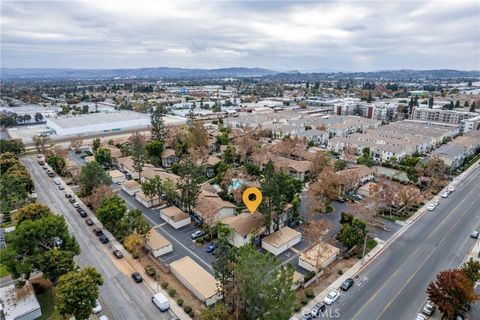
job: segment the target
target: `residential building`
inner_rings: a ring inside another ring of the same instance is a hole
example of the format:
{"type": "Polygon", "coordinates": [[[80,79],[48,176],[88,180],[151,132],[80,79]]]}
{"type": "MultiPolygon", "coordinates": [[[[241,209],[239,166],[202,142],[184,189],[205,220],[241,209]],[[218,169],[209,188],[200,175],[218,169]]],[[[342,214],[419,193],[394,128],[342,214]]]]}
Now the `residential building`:
{"type": "Polygon", "coordinates": [[[153,255],[156,259],[157,258],[173,251],[173,247],[171,242],[163,236],[156,230],[155,229],[151,229],[148,235],[148,239],[146,245],[145,243],[145,247],[149,253],[153,255]]]}
{"type": "Polygon", "coordinates": [[[238,248],[242,246],[250,243],[253,241],[258,241],[261,234],[265,231],[264,224],[264,217],[261,213],[257,212],[253,213],[248,212],[244,212],[238,215],[225,218],[220,222],[228,227],[233,231],[229,239],[230,244],[238,248]]]}
{"type": "MultiPolygon", "coordinates": [[[[311,272],[317,272],[320,270],[322,270],[327,267],[336,260],[340,251],[339,248],[325,242],[320,242],[300,254],[298,262],[299,266],[311,272]]],[[[322,275],[323,271],[321,271],[322,275]]]]}
{"type": "Polygon", "coordinates": [[[23,288],[18,288],[13,284],[0,287],[0,318],[7,320],[33,320],[42,316],[40,305],[35,295],[32,285],[28,281],[23,288]]]}
{"type": "Polygon", "coordinates": [[[299,232],[287,226],[277,231],[262,239],[262,248],[271,253],[277,256],[302,241],[302,234],[299,232]]]}
{"type": "Polygon", "coordinates": [[[160,211],[160,215],[162,219],[174,228],[177,229],[181,228],[190,224],[191,222],[191,217],[186,213],[177,207],[175,206],[169,206],[171,207],[162,208],[160,211]]]}
{"type": "Polygon", "coordinates": [[[171,167],[172,165],[173,164],[179,161],[179,157],[176,155],[174,150],[172,149],[168,149],[168,148],[164,150],[161,155],[161,161],[162,167],[167,168],[171,167]]]}
{"type": "Polygon", "coordinates": [[[411,114],[411,119],[414,120],[424,121],[429,123],[434,122],[453,124],[460,124],[463,120],[476,117],[479,113],[475,113],[466,111],[436,109],[432,109],[425,107],[414,107],[411,114]]]}
{"type": "Polygon", "coordinates": [[[131,196],[132,196],[136,195],[134,194],[142,190],[142,186],[137,181],[133,180],[128,180],[122,183],[121,189],[131,196]]]}

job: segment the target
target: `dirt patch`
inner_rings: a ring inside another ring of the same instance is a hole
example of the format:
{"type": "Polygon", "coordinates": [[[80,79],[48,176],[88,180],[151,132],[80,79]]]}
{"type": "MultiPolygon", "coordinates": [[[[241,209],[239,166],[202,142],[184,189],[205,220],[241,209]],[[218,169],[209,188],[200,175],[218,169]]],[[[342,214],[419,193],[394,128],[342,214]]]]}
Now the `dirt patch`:
{"type": "Polygon", "coordinates": [[[157,266],[157,262],[153,260],[150,256],[145,256],[139,261],[143,267],[149,264],[156,270],[158,277],[159,287],[162,283],[166,282],[169,284],[165,291],[169,291],[171,289],[175,289],[176,293],[174,299],[183,299],[184,301],[182,308],[187,305],[191,307],[197,317],[201,314],[201,310],[205,308],[201,301],[192,294],[190,290],[186,288],[183,284],[178,281],[173,274],[166,272],[157,266]]]}

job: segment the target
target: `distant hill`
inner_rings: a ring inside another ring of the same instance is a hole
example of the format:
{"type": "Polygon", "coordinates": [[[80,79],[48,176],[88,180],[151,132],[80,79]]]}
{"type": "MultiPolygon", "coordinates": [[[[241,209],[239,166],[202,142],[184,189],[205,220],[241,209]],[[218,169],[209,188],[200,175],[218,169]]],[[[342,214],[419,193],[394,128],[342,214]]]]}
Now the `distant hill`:
{"type": "Polygon", "coordinates": [[[129,78],[152,79],[166,78],[185,79],[214,78],[239,77],[258,77],[275,74],[276,72],[271,70],[259,68],[249,68],[237,67],[213,69],[199,69],[179,68],[158,67],[154,68],[122,69],[95,69],[41,68],[1,68],[1,78],[9,79],[94,79],[129,78]]]}
{"type": "Polygon", "coordinates": [[[129,79],[207,79],[230,78],[247,78],[260,77],[268,80],[293,81],[313,81],[327,79],[346,79],[351,78],[372,79],[397,80],[446,79],[459,78],[480,78],[480,71],[463,71],[447,69],[427,70],[412,70],[408,69],[365,72],[300,72],[295,70],[284,72],[278,72],[267,69],[238,67],[211,69],[201,69],[158,67],[154,68],[122,69],[93,69],[43,68],[2,68],[0,78],[5,79],[60,79],[76,80],[129,79]]]}

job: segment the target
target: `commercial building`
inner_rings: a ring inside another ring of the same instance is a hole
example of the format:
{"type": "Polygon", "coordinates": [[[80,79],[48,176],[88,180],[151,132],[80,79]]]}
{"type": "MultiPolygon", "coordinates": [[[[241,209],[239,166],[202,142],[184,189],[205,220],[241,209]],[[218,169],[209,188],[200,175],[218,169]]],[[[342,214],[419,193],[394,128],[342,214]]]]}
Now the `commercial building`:
{"type": "MultiPolygon", "coordinates": [[[[47,118],[47,127],[52,130],[58,135],[62,136],[75,135],[110,132],[138,129],[146,129],[150,124],[150,119],[149,115],[132,111],[117,111],[119,112],[99,113],[94,113],[78,115],[60,116],[47,118]]],[[[166,125],[171,125],[182,124],[186,122],[185,118],[170,116],[165,116],[164,119],[166,125]]]]}
{"type": "Polygon", "coordinates": [[[201,301],[207,306],[212,305],[219,300],[222,299],[222,295],[218,291],[218,281],[209,273],[191,258],[186,256],[171,263],[170,264],[170,269],[173,275],[201,301]]]}
{"type": "Polygon", "coordinates": [[[285,227],[273,233],[267,237],[262,240],[262,248],[275,255],[276,256],[282,253],[300,242],[302,238],[302,234],[299,232],[289,227],[285,227]]]}
{"type": "Polygon", "coordinates": [[[171,242],[161,235],[160,233],[153,229],[151,229],[148,236],[148,240],[145,246],[148,251],[156,258],[163,255],[173,251],[173,247],[171,242]]]}

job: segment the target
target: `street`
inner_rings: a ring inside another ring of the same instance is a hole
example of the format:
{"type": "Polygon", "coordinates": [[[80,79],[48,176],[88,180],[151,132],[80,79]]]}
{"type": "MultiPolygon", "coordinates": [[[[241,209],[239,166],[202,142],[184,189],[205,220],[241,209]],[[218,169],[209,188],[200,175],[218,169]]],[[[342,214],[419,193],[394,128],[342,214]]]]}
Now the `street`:
{"type": "Polygon", "coordinates": [[[480,168],[476,167],[473,171],[457,184],[456,189],[448,198],[440,200],[440,205],[433,211],[428,211],[415,223],[401,235],[361,272],[357,275],[354,286],[346,293],[342,292],[339,300],[329,308],[339,311],[340,319],[372,320],[377,319],[414,319],[426,300],[426,289],[429,282],[433,280],[438,272],[451,268],[459,267],[467,254],[473,247],[476,241],[468,236],[472,230],[479,227],[480,215],[480,168]]]}
{"type": "Polygon", "coordinates": [[[38,202],[48,205],[52,211],[65,217],[70,231],[75,237],[82,251],[76,260],[81,267],[94,266],[103,277],[104,283],[100,288],[100,301],[103,310],[99,315],[105,314],[111,319],[170,319],[169,314],[160,312],[151,302],[152,291],[146,284],[136,284],[129,276],[134,270],[124,259],[116,260],[112,254],[112,248],[101,243],[84,222],[64,196],[64,192],[59,190],[38,164],[35,156],[27,156],[20,159],[30,172],[35,183],[35,187],[38,198],[38,202]]]}

